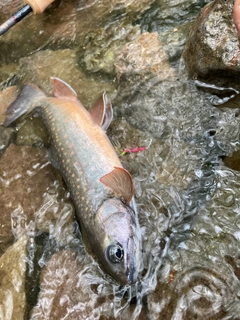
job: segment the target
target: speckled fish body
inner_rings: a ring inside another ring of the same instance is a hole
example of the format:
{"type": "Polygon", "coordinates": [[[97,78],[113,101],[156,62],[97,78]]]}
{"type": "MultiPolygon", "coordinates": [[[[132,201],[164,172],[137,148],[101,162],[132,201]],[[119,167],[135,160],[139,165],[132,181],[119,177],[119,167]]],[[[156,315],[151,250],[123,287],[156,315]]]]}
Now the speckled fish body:
{"type": "Polygon", "coordinates": [[[26,104],[29,110],[36,110],[45,123],[51,139],[50,157],[55,165],[60,171],[67,185],[74,203],[81,227],[85,232],[91,245],[107,272],[121,284],[125,285],[133,284],[137,279],[141,262],[139,228],[136,213],[132,207],[133,185],[130,174],[123,168],[110,142],[103,129],[104,124],[106,128],[111,120],[107,118],[106,106],[110,107],[103,95],[102,101],[97,103],[92,113],[87,111],[76,97],[67,84],[54,77],[54,97],[46,97],[37,87],[30,85],[9,108],[9,116],[5,122],[6,126],[26,111],[26,104]],[[104,104],[105,114],[101,111],[104,104]]]}
{"type": "Polygon", "coordinates": [[[122,167],[120,162],[111,144],[104,131],[97,125],[93,121],[89,113],[77,102],[71,101],[72,102],[62,101],[57,98],[48,98],[44,100],[45,106],[41,108],[41,115],[50,133],[52,149],[51,150],[53,160],[60,170],[65,180],[73,198],[77,209],[89,219],[89,215],[97,209],[99,202],[103,200],[108,193],[107,187],[100,182],[100,178],[110,172],[116,167],[122,167]]]}

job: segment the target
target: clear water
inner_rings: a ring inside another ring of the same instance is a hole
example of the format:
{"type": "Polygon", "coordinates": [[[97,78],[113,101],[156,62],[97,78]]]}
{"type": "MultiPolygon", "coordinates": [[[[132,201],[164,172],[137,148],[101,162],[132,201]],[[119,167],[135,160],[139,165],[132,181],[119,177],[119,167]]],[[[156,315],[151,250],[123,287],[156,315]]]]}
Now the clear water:
{"type": "MultiPolygon", "coordinates": [[[[58,28],[48,31],[52,36],[38,45],[29,40],[29,49],[22,48],[20,60],[16,59],[17,53],[14,47],[12,57],[3,59],[1,85],[22,84],[26,82],[34,82],[49,93],[50,89],[49,75],[57,75],[70,83],[78,93],[87,108],[104,87],[112,98],[115,118],[107,132],[119,155],[126,148],[149,146],[144,152],[128,154],[121,157],[124,167],[130,171],[134,179],[136,200],[142,234],[143,268],[139,282],[131,288],[118,286],[104,273],[83,242],[68,193],[57,171],[52,168],[48,161],[46,150],[37,148],[47,145],[42,126],[34,118],[18,122],[17,141],[18,147],[10,147],[0,159],[3,223],[11,234],[3,234],[0,240],[2,253],[15,240],[27,233],[29,240],[27,248],[27,272],[24,285],[26,294],[25,319],[239,319],[240,309],[240,265],[239,246],[240,232],[239,199],[240,173],[224,165],[223,159],[239,149],[239,113],[236,108],[216,107],[208,95],[187,79],[180,56],[190,27],[200,10],[209,1],[154,1],[149,9],[138,14],[123,10],[121,6],[102,22],[92,20],[92,25],[77,21],[84,12],[84,5],[90,10],[93,2],[79,3],[75,1],[65,7],[60,1],[43,17],[46,27],[52,14],[62,10],[65,14],[62,19],[66,33],[58,28]],[[176,78],[163,81],[153,75],[132,74],[127,82],[122,79],[118,82],[114,73],[114,57],[125,43],[144,31],[157,32],[176,74],[176,78]],[[82,24],[83,28],[74,33],[73,29],[82,24]],[[55,64],[53,57],[61,57],[55,64]],[[14,155],[15,162],[9,167],[14,155]],[[29,142],[32,146],[22,146],[29,142]]],[[[28,20],[34,31],[44,30],[40,16],[28,20]]],[[[0,44],[9,50],[10,42],[0,38],[0,44]]],[[[3,298],[0,311],[6,307],[8,300],[3,298]]],[[[17,37],[9,33],[7,37],[17,37]]]]}

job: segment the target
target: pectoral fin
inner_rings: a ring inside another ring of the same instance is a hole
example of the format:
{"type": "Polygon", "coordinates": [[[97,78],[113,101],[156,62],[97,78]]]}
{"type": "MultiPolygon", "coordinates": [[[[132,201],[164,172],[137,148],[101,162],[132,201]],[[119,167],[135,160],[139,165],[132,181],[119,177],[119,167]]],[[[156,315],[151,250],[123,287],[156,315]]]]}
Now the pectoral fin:
{"type": "Polygon", "coordinates": [[[103,128],[103,130],[107,130],[107,129],[110,124],[112,120],[113,114],[112,107],[111,103],[107,100],[105,92],[104,92],[102,96],[98,99],[89,111],[89,112],[91,115],[94,122],[103,128]]]}
{"type": "Polygon", "coordinates": [[[100,180],[104,185],[108,187],[118,196],[123,197],[127,204],[129,204],[133,196],[134,192],[134,187],[132,178],[129,172],[123,168],[115,167],[114,170],[100,178],[100,180]]]}
{"type": "Polygon", "coordinates": [[[60,79],[55,77],[51,77],[51,79],[53,82],[53,89],[52,93],[54,97],[61,98],[66,98],[76,100],[78,100],[77,95],[73,88],[68,84],[64,81],[60,79]]]}

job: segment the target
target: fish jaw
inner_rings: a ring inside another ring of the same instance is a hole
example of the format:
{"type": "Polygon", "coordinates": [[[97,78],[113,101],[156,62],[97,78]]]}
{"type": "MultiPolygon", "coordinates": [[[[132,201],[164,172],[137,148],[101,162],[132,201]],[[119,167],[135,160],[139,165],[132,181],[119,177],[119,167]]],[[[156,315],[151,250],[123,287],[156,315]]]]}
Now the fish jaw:
{"type": "Polygon", "coordinates": [[[97,248],[97,253],[103,265],[110,275],[121,285],[132,285],[137,281],[139,274],[142,259],[141,258],[140,237],[137,219],[137,217],[133,209],[121,200],[116,198],[112,198],[104,201],[98,210],[95,219],[96,230],[98,239],[98,244],[95,243],[95,248],[97,248]]]}

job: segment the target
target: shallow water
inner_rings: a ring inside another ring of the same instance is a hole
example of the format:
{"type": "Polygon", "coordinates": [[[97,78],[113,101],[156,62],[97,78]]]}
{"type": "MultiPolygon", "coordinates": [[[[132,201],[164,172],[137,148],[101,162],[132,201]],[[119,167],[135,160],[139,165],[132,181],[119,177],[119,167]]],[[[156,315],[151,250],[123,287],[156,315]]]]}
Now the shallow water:
{"type": "MultiPolygon", "coordinates": [[[[239,244],[240,235],[239,200],[240,173],[224,165],[224,157],[239,149],[239,114],[236,109],[218,108],[210,103],[209,95],[197,88],[194,82],[188,80],[180,56],[190,27],[200,10],[208,1],[154,1],[151,8],[139,14],[133,14],[121,9],[110,15],[104,24],[93,22],[92,26],[84,27],[81,34],[71,32],[77,16],[84,8],[80,2],[75,12],[70,4],[63,19],[72,38],[63,34],[61,38],[57,27],[48,40],[19,53],[20,60],[16,60],[17,52],[13,52],[11,61],[1,67],[7,78],[0,78],[2,87],[11,84],[21,85],[29,80],[41,86],[46,92],[50,92],[49,75],[56,75],[61,77],[72,85],[87,108],[105,87],[112,100],[115,117],[107,133],[119,155],[126,148],[149,146],[145,151],[121,156],[122,164],[133,176],[142,237],[143,269],[138,283],[131,288],[118,286],[102,270],[93,256],[83,243],[69,195],[59,174],[50,166],[44,146],[49,145],[42,126],[35,118],[20,121],[17,125],[17,146],[10,146],[0,159],[2,229],[7,231],[0,237],[1,253],[24,234],[28,234],[26,279],[24,283],[26,300],[25,319],[239,319],[240,309],[240,267],[239,244]],[[161,80],[157,75],[136,73],[117,79],[113,67],[114,58],[121,50],[122,46],[143,31],[157,32],[176,74],[173,78],[161,80]],[[8,165],[15,158],[13,167],[8,165]],[[32,52],[26,58],[26,52],[32,52]]],[[[6,311],[9,298],[3,295],[0,311],[3,319],[8,319],[6,311]]],[[[51,12],[64,9],[64,4],[60,1],[43,19],[49,21],[51,12]]],[[[41,18],[37,17],[35,30],[37,34],[41,18]]],[[[34,16],[28,22],[34,26],[34,16]]],[[[85,0],[85,5],[92,5],[85,0]]]]}

